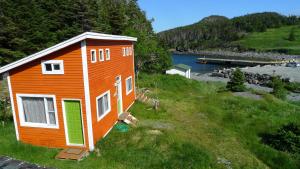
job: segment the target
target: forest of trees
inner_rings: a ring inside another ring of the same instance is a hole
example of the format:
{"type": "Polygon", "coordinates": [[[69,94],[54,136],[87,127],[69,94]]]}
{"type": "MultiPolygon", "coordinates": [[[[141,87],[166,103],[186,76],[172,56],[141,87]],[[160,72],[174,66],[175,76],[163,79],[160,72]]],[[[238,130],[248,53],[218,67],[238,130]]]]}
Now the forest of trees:
{"type": "Polygon", "coordinates": [[[262,13],[255,13],[229,19],[223,16],[211,16],[205,18],[199,22],[194,24],[165,31],[158,33],[160,40],[167,45],[168,48],[173,48],[179,50],[198,50],[212,48],[232,48],[237,46],[231,46],[230,42],[240,39],[248,33],[253,32],[263,32],[270,28],[276,28],[287,25],[293,25],[300,24],[300,18],[296,16],[286,16],[273,12],[266,12],[262,13]]]}
{"type": "Polygon", "coordinates": [[[18,1],[4,0],[0,0],[0,66],[4,65],[68,39],[87,31],[132,36],[137,37],[138,41],[135,46],[135,58],[136,64],[140,70],[151,72],[159,72],[164,70],[170,66],[171,62],[170,54],[162,46],[153,30],[151,21],[146,18],[145,12],[140,9],[136,0],[44,0],[22,0],[18,1]]]}

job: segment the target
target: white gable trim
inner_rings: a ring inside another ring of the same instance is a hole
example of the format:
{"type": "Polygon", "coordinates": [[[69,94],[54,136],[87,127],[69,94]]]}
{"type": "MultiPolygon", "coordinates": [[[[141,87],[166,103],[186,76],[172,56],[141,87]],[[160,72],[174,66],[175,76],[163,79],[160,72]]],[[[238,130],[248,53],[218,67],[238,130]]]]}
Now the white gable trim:
{"type": "Polygon", "coordinates": [[[56,45],[31,55],[19,60],[7,65],[0,68],[0,73],[3,73],[17,67],[37,59],[42,57],[59,50],[71,45],[82,41],[83,40],[88,39],[107,40],[116,40],[133,41],[137,41],[137,38],[132,37],[124,36],[113,35],[96,33],[91,32],[87,32],[60,43],[56,45]]]}
{"type": "Polygon", "coordinates": [[[16,138],[19,142],[19,134],[17,122],[16,116],[15,107],[13,96],[12,88],[11,83],[10,76],[11,75],[7,74],[8,90],[9,88],[10,99],[12,111],[13,116],[14,124],[16,134],[16,138]]]}
{"type": "Polygon", "coordinates": [[[83,75],[84,86],[85,102],[86,112],[87,126],[88,134],[89,150],[92,151],[94,150],[94,141],[93,137],[92,120],[91,108],[90,97],[89,81],[88,72],[87,53],[86,41],[85,40],[81,42],[81,53],[82,57],[83,75]]]}

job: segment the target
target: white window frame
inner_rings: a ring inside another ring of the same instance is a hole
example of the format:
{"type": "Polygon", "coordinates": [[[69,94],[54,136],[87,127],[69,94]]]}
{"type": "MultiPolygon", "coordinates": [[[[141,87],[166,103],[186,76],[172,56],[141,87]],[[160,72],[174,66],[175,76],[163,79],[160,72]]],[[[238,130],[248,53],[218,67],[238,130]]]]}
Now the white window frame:
{"type": "Polygon", "coordinates": [[[133,53],[132,49],[133,51],[132,47],[129,47],[129,54],[131,57],[133,53]]]}
{"type": "Polygon", "coordinates": [[[104,50],[103,49],[99,49],[98,53],[99,51],[99,61],[101,62],[105,60],[104,58],[105,58],[104,50]],[[101,54],[102,51],[102,55],[101,54]],[[102,58],[100,57],[102,56],[102,58]]]}
{"type": "Polygon", "coordinates": [[[42,61],[41,62],[42,72],[43,74],[47,74],[51,75],[51,74],[55,75],[64,74],[64,64],[63,60],[44,60],[42,61]],[[53,71],[46,71],[46,64],[51,64],[52,70],[53,71]],[[54,70],[54,64],[59,64],[60,66],[60,70],[54,70]]]}
{"type": "Polygon", "coordinates": [[[126,56],[126,51],[125,47],[122,48],[123,56],[126,56]]]}
{"type": "Polygon", "coordinates": [[[97,54],[96,49],[91,49],[90,52],[91,63],[96,63],[97,61],[97,54]],[[95,54],[95,60],[93,60],[93,53],[92,55],[93,51],[95,54]]]}
{"type": "Polygon", "coordinates": [[[130,94],[133,90],[133,81],[132,76],[129,76],[129,77],[125,79],[126,91],[126,95],[130,94]],[[131,79],[131,87],[132,85],[131,90],[128,91],[127,88],[128,90],[127,84],[127,80],[130,79],[131,79]]]}
{"type": "Polygon", "coordinates": [[[129,47],[126,47],[126,56],[129,56],[129,47]]]}
{"type": "Polygon", "coordinates": [[[111,56],[110,50],[111,49],[107,48],[105,50],[105,56],[106,60],[110,60],[111,56]]]}
{"type": "Polygon", "coordinates": [[[58,115],[57,110],[56,99],[55,95],[51,95],[35,94],[16,94],[19,116],[20,126],[25,127],[44,128],[55,129],[59,129],[58,115]],[[25,119],[24,111],[22,101],[22,97],[29,97],[44,98],[45,109],[46,115],[47,124],[41,123],[26,122],[25,119]],[[46,100],[46,98],[51,98],[53,99],[55,115],[56,124],[55,125],[51,125],[49,121],[50,121],[49,118],[48,108],[46,100]]]}
{"type": "Polygon", "coordinates": [[[103,93],[97,97],[96,96],[96,101],[97,117],[97,121],[99,121],[105,117],[111,110],[111,101],[110,90],[107,91],[103,93]],[[108,96],[108,110],[107,110],[102,114],[104,115],[99,116],[99,112],[98,107],[99,107],[98,104],[98,99],[99,99],[105,95],[107,94],[108,96]]]}

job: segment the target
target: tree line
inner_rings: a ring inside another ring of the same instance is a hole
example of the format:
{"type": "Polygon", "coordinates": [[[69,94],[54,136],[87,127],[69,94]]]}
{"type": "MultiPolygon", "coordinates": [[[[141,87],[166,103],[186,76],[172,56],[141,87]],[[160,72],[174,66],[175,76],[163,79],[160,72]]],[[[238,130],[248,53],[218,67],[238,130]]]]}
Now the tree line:
{"type": "Polygon", "coordinates": [[[151,72],[158,72],[163,70],[170,66],[171,62],[170,56],[166,49],[162,47],[152,27],[152,21],[147,19],[145,12],[141,10],[136,0],[45,0],[22,0],[18,1],[2,0],[0,2],[0,66],[7,64],[63,41],[87,31],[112,34],[132,36],[137,37],[138,41],[135,46],[136,64],[140,70],[151,72]]]}
{"type": "Polygon", "coordinates": [[[232,19],[222,16],[217,16],[215,15],[207,17],[203,19],[199,22],[191,25],[180,27],[158,33],[160,40],[167,45],[167,47],[175,49],[182,51],[191,49],[194,50],[198,50],[210,48],[229,48],[233,47],[230,42],[243,38],[247,33],[256,32],[263,32],[270,28],[276,28],[287,25],[295,25],[300,24],[300,18],[297,16],[286,16],[273,12],[266,12],[262,13],[256,13],[232,18],[232,19]]]}

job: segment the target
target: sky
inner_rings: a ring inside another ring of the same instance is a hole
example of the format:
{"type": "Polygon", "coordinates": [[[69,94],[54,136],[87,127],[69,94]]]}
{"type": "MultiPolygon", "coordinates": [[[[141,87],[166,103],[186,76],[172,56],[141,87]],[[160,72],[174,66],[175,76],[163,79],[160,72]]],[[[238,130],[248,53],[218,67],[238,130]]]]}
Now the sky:
{"type": "Polygon", "coordinates": [[[205,17],[212,15],[220,15],[225,16],[230,18],[251,13],[271,11],[286,15],[300,15],[300,0],[137,0],[142,10],[146,11],[147,18],[154,19],[153,26],[155,32],[159,32],[165,30],[177,27],[191,24],[195,23],[199,21],[205,17]]]}

